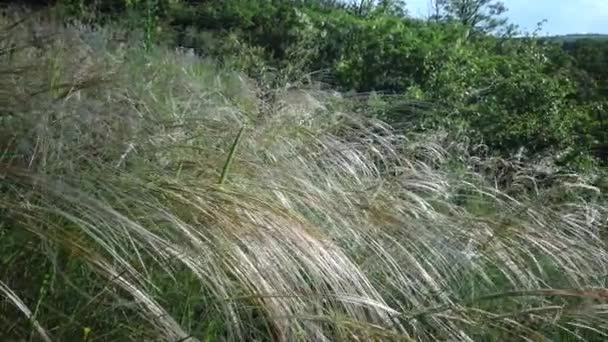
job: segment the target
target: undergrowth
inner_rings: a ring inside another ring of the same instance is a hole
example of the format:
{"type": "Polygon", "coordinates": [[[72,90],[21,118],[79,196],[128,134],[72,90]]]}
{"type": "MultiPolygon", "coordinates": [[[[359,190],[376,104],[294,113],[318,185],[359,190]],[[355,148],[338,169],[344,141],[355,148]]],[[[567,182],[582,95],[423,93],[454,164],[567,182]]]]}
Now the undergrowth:
{"type": "Polygon", "coordinates": [[[440,133],[421,136],[404,135],[384,123],[349,111],[348,100],[312,84],[297,89],[277,88],[269,91],[252,80],[193,55],[164,48],[137,46],[135,33],[100,27],[58,25],[52,18],[31,16],[22,19],[3,17],[0,44],[0,322],[1,339],[78,341],[137,340],[187,341],[204,340],[486,340],[605,339],[608,328],[606,277],[608,255],[603,237],[608,213],[597,188],[587,184],[587,176],[544,171],[527,164],[481,157],[468,144],[453,142],[440,133]]]}

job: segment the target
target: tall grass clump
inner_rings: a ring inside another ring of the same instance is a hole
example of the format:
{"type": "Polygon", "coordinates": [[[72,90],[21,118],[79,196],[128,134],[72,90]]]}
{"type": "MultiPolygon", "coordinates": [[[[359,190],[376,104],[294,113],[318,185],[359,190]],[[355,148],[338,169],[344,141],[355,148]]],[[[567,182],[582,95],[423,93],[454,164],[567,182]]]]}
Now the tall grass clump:
{"type": "Polygon", "coordinates": [[[102,27],[60,26],[47,16],[3,16],[0,43],[0,316],[1,339],[77,341],[136,340],[188,341],[239,340],[488,340],[603,339],[608,331],[607,252],[603,237],[607,212],[599,194],[579,176],[548,174],[553,184],[544,187],[532,169],[519,165],[505,182],[497,162],[467,154],[470,148],[447,141],[440,135],[405,137],[383,123],[347,111],[342,98],[312,85],[298,90],[279,88],[263,95],[254,81],[200,58],[161,47],[142,48],[128,40],[133,33],[102,27]]]}

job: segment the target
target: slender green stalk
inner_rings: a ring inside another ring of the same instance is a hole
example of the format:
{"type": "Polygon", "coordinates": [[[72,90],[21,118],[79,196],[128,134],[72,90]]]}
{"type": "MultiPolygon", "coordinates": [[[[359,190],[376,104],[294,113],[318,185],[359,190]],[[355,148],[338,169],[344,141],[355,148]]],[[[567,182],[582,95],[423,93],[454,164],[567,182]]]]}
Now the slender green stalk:
{"type": "Polygon", "coordinates": [[[239,144],[241,140],[245,127],[246,126],[242,126],[237,135],[232,145],[227,158],[224,164],[220,178],[219,182],[219,186],[224,184],[226,180],[232,163],[239,144]]]}

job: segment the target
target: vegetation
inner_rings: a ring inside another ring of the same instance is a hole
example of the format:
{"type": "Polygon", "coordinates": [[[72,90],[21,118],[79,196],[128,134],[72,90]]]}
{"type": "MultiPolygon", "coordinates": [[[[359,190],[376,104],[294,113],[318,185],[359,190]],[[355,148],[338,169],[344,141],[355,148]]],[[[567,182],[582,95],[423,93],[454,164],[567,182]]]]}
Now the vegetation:
{"type": "Polygon", "coordinates": [[[515,28],[507,24],[508,20],[503,16],[507,9],[503,2],[494,0],[436,0],[432,1],[434,13],[432,17],[435,20],[441,20],[456,21],[473,30],[474,33],[488,33],[495,32],[501,29],[508,28],[507,33],[515,28]]]}
{"type": "Polygon", "coordinates": [[[237,340],[474,340],[603,340],[608,332],[606,298],[608,206],[605,195],[608,185],[598,145],[605,143],[603,73],[583,43],[570,50],[532,36],[516,39],[488,28],[471,33],[478,23],[463,22],[452,14],[425,21],[410,18],[397,1],[362,1],[351,5],[329,0],[171,1],[68,0],[40,13],[6,9],[0,22],[0,340],[85,341],[131,340],[194,341],[237,340]]]}
{"type": "Polygon", "coordinates": [[[564,42],[576,42],[577,40],[586,39],[600,40],[604,40],[608,39],[608,35],[606,34],[569,34],[567,35],[549,36],[545,39],[550,39],[555,41],[564,42]]]}

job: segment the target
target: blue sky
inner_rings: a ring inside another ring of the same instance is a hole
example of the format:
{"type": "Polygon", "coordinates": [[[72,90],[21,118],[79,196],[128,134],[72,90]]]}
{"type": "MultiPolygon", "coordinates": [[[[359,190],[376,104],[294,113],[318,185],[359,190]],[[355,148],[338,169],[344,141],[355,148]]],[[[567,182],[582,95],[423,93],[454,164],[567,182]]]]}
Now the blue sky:
{"type": "MultiPolygon", "coordinates": [[[[608,0],[502,0],[509,9],[508,16],[512,22],[518,25],[525,30],[532,31],[536,27],[536,23],[544,19],[549,21],[544,25],[543,34],[592,33],[599,33],[608,34],[608,0]]],[[[429,12],[429,0],[407,0],[408,9],[413,16],[427,16],[429,12]]]]}

